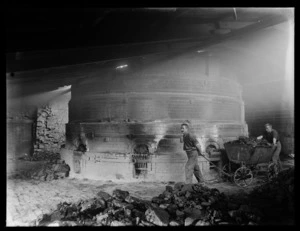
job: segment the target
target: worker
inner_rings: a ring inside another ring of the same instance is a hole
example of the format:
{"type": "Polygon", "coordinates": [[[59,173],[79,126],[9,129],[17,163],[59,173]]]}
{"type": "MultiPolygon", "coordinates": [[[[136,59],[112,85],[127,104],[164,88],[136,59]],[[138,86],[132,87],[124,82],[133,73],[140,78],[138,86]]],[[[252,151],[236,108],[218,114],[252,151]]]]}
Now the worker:
{"type": "Polygon", "coordinates": [[[273,129],[271,124],[270,123],[266,123],[268,124],[265,124],[265,131],[263,134],[263,135],[257,137],[258,140],[260,140],[263,138],[267,141],[269,146],[272,146],[272,153],[273,153],[272,157],[272,161],[277,164],[278,164],[279,170],[282,168],[280,160],[279,155],[281,151],[281,144],[279,138],[278,132],[274,129],[273,129]]]}
{"type": "Polygon", "coordinates": [[[185,171],[186,183],[188,184],[192,184],[193,173],[194,174],[199,184],[204,182],[202,174],[198,164],[198,154],[201,155],[201,147],[195,135],[190,133],[188,123],[183,123],[181,126],[181,132],[183,135],[183,150],[186,151],[187,156],[188,160],[185,166],[185,171]]]}
{"type": "Polygon", "coordinates": [[[85,133],[81,131],[77,139],[76,140],[76,144],[75,144],[77,152],[78,151],[84,152],[89,151],[89,148],[87,140],[85,133]]]}

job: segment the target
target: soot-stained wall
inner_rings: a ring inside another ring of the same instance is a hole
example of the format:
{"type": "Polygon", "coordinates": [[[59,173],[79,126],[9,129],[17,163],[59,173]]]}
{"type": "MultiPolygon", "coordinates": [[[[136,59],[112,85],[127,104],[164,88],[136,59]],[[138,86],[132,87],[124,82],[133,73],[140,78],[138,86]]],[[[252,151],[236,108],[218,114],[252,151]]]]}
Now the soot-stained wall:
{"type": "Polygon", "coordinates": [[[280,138],[282,146],[282,155],[286,155],[294,153],[294,107],[293,99],[291,97],[293,89],[292,85],[287,81],[283,80],[281,81],[264,84],[257,84],[252,86],[248,86],[247,91],[251,91],[256,92],[257,98],[250,100],[249,98],[246,108],[246,120],[249,126],[249,134],[252,136],[257,136],[261,135],[264,131],[264,124],[271,123],[274,129],[278,131],[280,138]],[[286,88],[288,84],[290,87],[286,88]]]}
{"type": "Polygon", "coordinates": [[[6,148],[7,156],[7,160],[13,160],[26,155],[31,155],[33,152],[34,130],[34,126],[33,124],[36,118],[37,108],[33,105],[27,103],[23,97],[15,97],[14,94],[20,92],[21,86],[19,85],[13,85],[7,82],[7,91],[6,118],[7,150],[6,148]]]}
{"type": "MultiPolygon", "coordinates": [[[[27,156],[31,156],[40,152],[48,151],[57,153],[65,141],[65,125],[68,121],[68,102],[71,97],[70,91],[68,92],[64,89],[56,89],[60,86],[60,82],[55,83],[39,79],[29,81],[20,78],[7,81],[7,157],[10,159],[16,159],[27,156]]],[[[25,74],[31,77],[37,71],[33,71],[25,74]]],[[[24,75],[24,73],[18,73],[17,75],[24,75]]]]}

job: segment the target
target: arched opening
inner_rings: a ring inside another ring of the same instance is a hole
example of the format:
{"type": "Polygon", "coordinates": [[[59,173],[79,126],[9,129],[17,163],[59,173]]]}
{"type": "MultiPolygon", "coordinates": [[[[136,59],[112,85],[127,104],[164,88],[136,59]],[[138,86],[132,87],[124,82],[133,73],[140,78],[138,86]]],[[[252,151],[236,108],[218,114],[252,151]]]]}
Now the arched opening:
{"type": "Polygon", "coordinates": [[[138,144],[134,149],[134,154],[144,154],[142,155],[146,154],[149,154],[149,149],[147,145],[145,144],[138,144]]]}
{"type": "Polygon", "coordinates": [[[134,149],[133,160],[135,169],[134,176],[134,177],[138,178],[142,177],[146,177],[148,170],[149,166],[148,164],[150,160],[149,159],[149,149],[148,145],[144,144],[138,144],[134,149]]]}
{"type": "Polygon", "coordinates": [[[212,155],[219,150],[218,149],[218,148],[216,144],[210,144],[206,146],[206,153],[210,154],[208,155],[212,155]]]}
{"type": "Polygon", "coordinates": [[[221,166],[221,154],[219,149],[219,145],[215,142],[209,142],[206,144],[206,148],[205,150],[208,155],[209,159],[210,157],[211,162],[209,163],[210,169],[212,169],[216,170],[215,167],[216,166],[221,166]]]}

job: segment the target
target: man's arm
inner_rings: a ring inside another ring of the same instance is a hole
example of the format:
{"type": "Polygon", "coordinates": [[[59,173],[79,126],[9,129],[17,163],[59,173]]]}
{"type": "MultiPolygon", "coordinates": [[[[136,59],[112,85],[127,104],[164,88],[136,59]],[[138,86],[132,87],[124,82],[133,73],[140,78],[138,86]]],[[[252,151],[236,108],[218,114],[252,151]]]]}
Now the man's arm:
{"type": "Polygon", "coordinates": [[[195,135],[194,134],[191,136],[191,141],[192,139],[193,143],[197,150],[198,154],[199,155],[203,155],[201,152],[201,146],[195,135]]]}
{"type": "Polygon", "coordinates": [[[273,143],[276,147],[277,138],[278,140],[278,135],[277,131],[273,130],[273,143]]]}
{"type": "Polygon", "coordinates": [[[84,140],[84,144],[86,147],[86,151],[89,151],[89,147],[87,139],[84,140]]]}
{"type": "Polygon", "coordinates": [[[199,155],[203,155],[201,152],[201,147],[199,143],[197,143],[196,146],[197,150],[199,155]]]}

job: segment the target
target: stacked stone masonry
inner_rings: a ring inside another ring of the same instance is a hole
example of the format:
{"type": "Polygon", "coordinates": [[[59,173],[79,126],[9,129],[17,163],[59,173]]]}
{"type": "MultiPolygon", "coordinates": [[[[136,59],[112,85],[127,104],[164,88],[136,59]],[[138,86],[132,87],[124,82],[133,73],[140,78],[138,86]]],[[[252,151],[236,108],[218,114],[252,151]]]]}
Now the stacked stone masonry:
{"type": "Polygon", "coordinates": [[[43,107],[38,109],[37,113],[36,130],[36,141],[34,147],[34,154],[38,155],[45,152],[52,153],[59,153],[61,148],[65,143],[65,125],[68,121],[68,109],[67,104],[70,97],[64,96],[64,97],[55,101],[51,102],[47,105],[43,107]]]}

